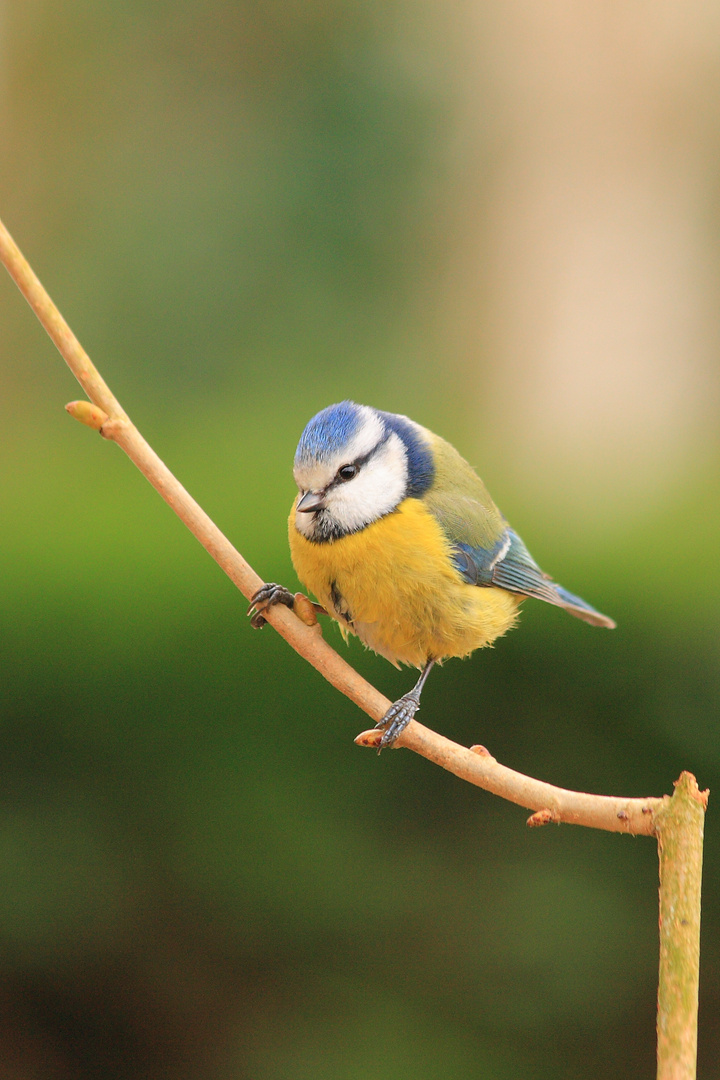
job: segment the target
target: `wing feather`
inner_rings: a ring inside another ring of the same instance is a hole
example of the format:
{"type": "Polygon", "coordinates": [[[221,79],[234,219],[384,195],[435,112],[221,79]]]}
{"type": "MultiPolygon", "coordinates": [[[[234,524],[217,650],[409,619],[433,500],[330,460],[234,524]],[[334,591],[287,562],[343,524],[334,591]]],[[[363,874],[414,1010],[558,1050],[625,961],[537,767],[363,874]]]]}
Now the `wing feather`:
{"type": "Polygon", "coordinates": [[[506,528],[502,537],[491,549],[473,547],[461,542],[455,544],[454,562],[459,572],[468,583],[486,587],[495,586],[526,596],[535,598],[562,608],[571,614],[593,625],[609,628],[615,628],[614,621],[601,613],[586,602],[553,582],[537,565],[520,538],[512,529],[506,528]]]}
{"type": "Polygon", "coordinates": [[[519,536],[511,529],[491,498],[484,484],[471,467],[451,445],[437,436],[425,431],[425,435],[432,444],[435,467],[435,482],[422,499],[435,517],[453,546],[455,564],[464,581],[482,587],[497,587],[552,604],[593,625],[614,628],[616,624],[583,600],[553,582],[549,576],[542,572],[519,536]]]}

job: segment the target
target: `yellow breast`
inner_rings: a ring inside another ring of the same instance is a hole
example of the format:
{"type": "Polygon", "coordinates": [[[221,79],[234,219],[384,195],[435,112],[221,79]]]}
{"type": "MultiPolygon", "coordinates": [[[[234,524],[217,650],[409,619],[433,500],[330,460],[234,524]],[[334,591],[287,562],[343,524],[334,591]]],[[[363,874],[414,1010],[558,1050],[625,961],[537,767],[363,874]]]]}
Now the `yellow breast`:
{"type": "Polygon", "coordinates": [[[394,663],[404,663],[421,668],[429,658],[439,659],[467,654],[494,641],[515,623],[520,597],[499,588],[473,586],[464,582],[452,563],[450,544],[435,519],[420,500],[408,498],[393,512],[360,531],[321,545],[308,540],[295,527],[295,503],[289,518],[289,538],[293,564],[302,583],[340,623],[345,632],[355,633],[366,645],[394,663]]]}

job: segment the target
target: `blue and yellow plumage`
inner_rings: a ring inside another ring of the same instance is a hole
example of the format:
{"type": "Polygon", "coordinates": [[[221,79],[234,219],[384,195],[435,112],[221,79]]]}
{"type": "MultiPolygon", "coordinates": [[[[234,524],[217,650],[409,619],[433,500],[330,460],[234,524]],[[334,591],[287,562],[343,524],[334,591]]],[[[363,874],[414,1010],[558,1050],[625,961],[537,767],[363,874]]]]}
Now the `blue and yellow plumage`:
{"type": "MultiPolygon", "coordinates": [[[[293,469],[299,492],[289,515],[289,537],[292,560],[301,582],[339,623],[345,636],[354,633],[369,647],[397,665],[402,663],[424,669],[414,689],[393,705],[379,726],[386,727],[381,746],[391,744],[417,711],[422,686],[434,662],[463,656],[491,643],[514,625],[522,599],[533,597],[549,602],[592,624],[612,628],[615,622],[551,581],[539,568],[498,510],[478,475],[448,442],[407,418],[346,401],[326,408],[309,422],[299,442],[293,469]]],[[[262,609],[280,601],[292,606],[295,597],[283,588],[269,584],[254,597],[255,625],[262,625],[262,609]]]]}

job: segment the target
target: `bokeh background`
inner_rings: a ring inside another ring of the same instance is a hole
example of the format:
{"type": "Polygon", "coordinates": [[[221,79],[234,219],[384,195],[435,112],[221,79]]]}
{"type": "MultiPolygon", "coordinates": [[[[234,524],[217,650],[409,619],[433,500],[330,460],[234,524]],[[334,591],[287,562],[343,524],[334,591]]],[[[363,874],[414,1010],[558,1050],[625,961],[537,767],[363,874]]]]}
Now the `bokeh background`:
{"type": "MultiPolygon", "coordinates": [[[[448,665],[428,682],[421,719],[461,742],[483,742],[504,763],[564,786],[631,796],[668,793],[682,768],[720,791],[719,676],[720,6],[700,1],[448,3],[431,0],[0,0],[0,214],[143,434],[264,577],[294,584],[285,535],[294,446],[306,420],[344,396],[407,414],[452,440],[474,464],[543,567],[619,621],[611,635],[541,605],[528,603],[519,628],[490,651],[448,665]]],[[[268,630],[250,632],[243,600],[122,454],[63,413],[79,389],[11,282],[0,279],[0,701],[0,1073],[9,1080],[414,1080],[635,1078],[654,1075],[657,862],[653,842],[565,827],[528,831],[522,810],[473,789],[406,751],[376,757],[352,745],[366,720],[268,630]]],[[[707,829],[699,1076],[720,1078],[720,845],[712,801],[707,829]]],[[[353,643],[348,658],[391,698],[413,681],[353,643]]]]}

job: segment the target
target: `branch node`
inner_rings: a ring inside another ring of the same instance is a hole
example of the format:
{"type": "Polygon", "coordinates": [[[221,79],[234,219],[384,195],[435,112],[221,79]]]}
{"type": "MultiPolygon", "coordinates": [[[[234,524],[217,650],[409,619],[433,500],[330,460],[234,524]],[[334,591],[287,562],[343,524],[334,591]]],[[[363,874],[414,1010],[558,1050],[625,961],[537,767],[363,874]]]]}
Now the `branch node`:
{"type": "Polygon", "coordinates": [[[532,814],[527,820],[527,826],[533,828],[543,826],[550,823],[560,824],[560,819],[555,810],[548,808],[543,808],[532,814]]]}
{"type": "Polygon", "coordinates": [[[128,422],[124,417],[118,416],[116,417],[109,417],[103,424],[100,429],[101,435],[108,440],[117,441],[118,437],[128,426],[128,422]]]}
{"type": "Polygon", "coordinates": [[[487,748],[480,744],[475,744],[469,748],[471,752],[479,756],[485,757],[494,762],[496,760],[492,754],[487,750],[487,748]]]}

